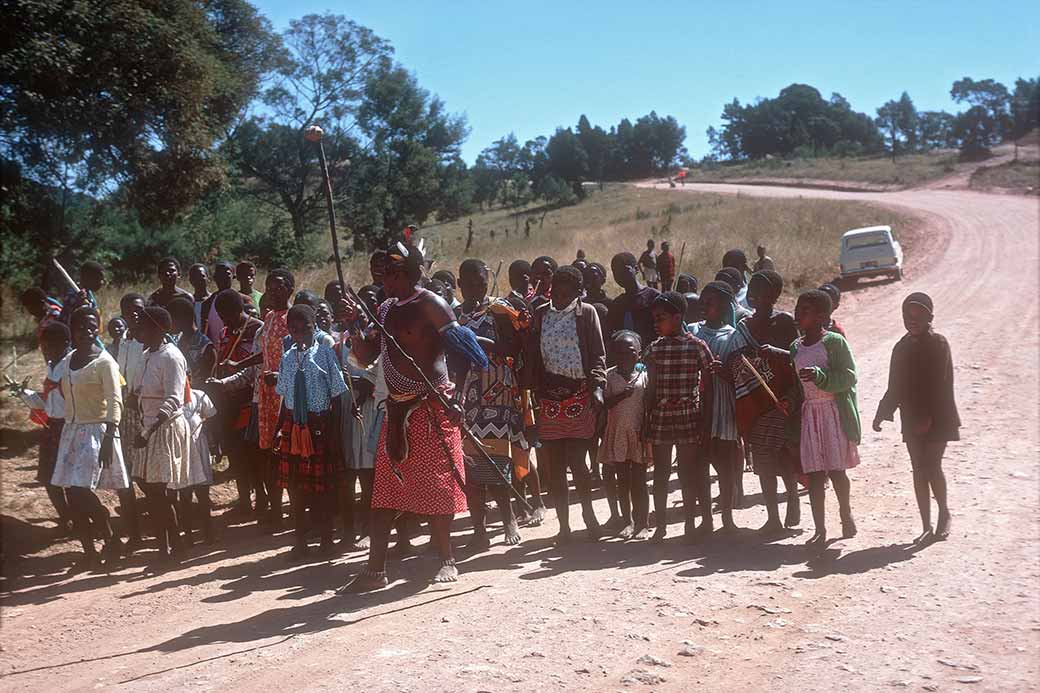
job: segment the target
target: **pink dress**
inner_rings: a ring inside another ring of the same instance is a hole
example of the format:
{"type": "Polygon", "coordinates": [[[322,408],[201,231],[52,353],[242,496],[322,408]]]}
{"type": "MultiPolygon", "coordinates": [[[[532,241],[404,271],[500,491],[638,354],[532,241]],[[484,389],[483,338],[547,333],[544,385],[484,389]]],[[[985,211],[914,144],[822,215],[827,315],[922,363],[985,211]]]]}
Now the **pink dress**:
{"type": "Polygon", "coordinates": [[[605,397],[610,398],[624,392],[629,385],[633,385],[633,393],[608,410],[606,429],[598,450],[598,463],[605,464],[632,462],[646,465],[640,436],[644,412],[644,395],[647,382],[647,373],[638,371],[634,372],[630,380],[620,375],[615,367],[607,370],[607,379],[605,397]]]}
{"type": "MultiPolygon", "coordinates": [[[[802,417],[800,449],[802,471],[806,473],[847,470],[859,464],[857,446],[848,439],[842,427],[839,411],[833,395],[816,387],[814,383],[802,381],[805,398],[802,407],[802,417]]],[[[800,343],[795,356],[795,365],[797,369],[815,366],[825,370],[828,365],[828,356],[822,340],[810,346],[800,343]]]]}
{"type": "MultiPolygon", "coordinates": [[[[272,311],[267,316],[261,333],[261,346],[263,353],[263,372],[278,372],[284,351],[283,341],[288,332],[287,311],[272,311]]],[[[259,447],[263,450],[272,450],[281,404],[281,398],[275,390],[276,386],[266,384],[261,372],[258,382],[258,411],[259,447]]]]}

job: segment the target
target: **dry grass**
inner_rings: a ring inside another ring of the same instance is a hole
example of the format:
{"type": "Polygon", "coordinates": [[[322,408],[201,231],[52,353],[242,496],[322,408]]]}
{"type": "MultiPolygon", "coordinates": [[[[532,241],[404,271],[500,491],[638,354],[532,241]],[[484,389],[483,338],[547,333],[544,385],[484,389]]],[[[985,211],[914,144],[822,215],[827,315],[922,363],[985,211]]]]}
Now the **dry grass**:
{"type": "MultiPolygon", "coordinates": [[[[499,289],[506,287],[505,269],[513,259],[549,255],[564,263],[572,261],[578,248],[584,248],[589,258],[608,265],[613,254],[625,250],[638,254],[645,246],[646,239],[669,240],[677,259],[683,243],[687,243],[682,270],[694,274],[703,283],[713,277],[727,248],[743,248],[752,259],[756,245],[765,244],[786,280],[789,293],[832,278],[837,270],[838,239],[846,229],[873,224],[892,224],[909,254],[913,246],[908,234],[900,233],[910,221],[889,210],[857,202],[800,199],[773,199],[688,193],[680,190],[641,189],[625,185],[607,185],[602,191],[593,188],[583,203],[548,212],[539,228],[542,208],[530,208],[519,213],[496,209],[447,223],[425,226],[423,233],[435,267],[455,271],[465,257],[483,258],[493,270],[504,263],[499,289]],[[474,221],[474,243],[469,253],[464,250],[468,221],[474,221]],[[530,238],[523,238],[524,219],[533,219],[530,238]]],[[[32,333],[32,320],[20,310],[14,292],[6,292],[0,324],[0,338],[8,355],[12,339],[32,333]]],[[[156,285],[149,283],[106,288],[98,295],[104,316],[118,315],[118,298],[126,292],[137,291],[147,295],[156,285]]],[[[321,292],[326,282],[335,278],[334,265],[305,268],[296,273],[297,285],[321,292]]],[[[347,258],[344,272],[356,287],[369,281],[366,257],[347,258]]]]}
{"type": "MultiPolygon", "coordinates": [[[[692,273],[703,283],[713,278],[727,249],[742,247],[751,259],[758,244],[765,244],[786,280],[788,293],[829,280],[836,275],[839,237],[850,228],[874,224],[891,224],[901,239],[910,221],[892,211],[857,202],[799,199],[772,199],[689,193],[678,190],[652,190],[619,185],[593,192],[583,204],[549,212],[541,229],[534,225],[530,239],[523,238],[523,217],[518,238],[514,216],[499,210],[472,216],[476,238],[468,256],[482,258],[495,270],[501,260],[504,269],[517,256],[529,259],[545,253],[563,262],[572,261],[578,248],[585,249],[587,256],[608,266],[612,255],[625,249],[638,255],[648,238],[670,241],[677,260],[684,241],[686,245],[682,271],[692,273]]],[[[464,247],[468,218],[424,230],[439,264],[454,270],[465,256],[464,247]]],[[[526,213],[537,220],[541,213],[536,210],[526,213]]]]}
{"type": "Polygon", "coordinates": [[[686,180],[694,182],[703,182],[752,178],[813,180],[869,184],[873,186],[894,187],[902,188],[915,186],[956,172],[958,165],[956,151],[936,151],[930,153],[899,156],[894,164],[890,157],[879,156],[863,157],[803,159],[788,160],[774,159],[690,170],[686,180]]]}
{"type": "Polygon", "coordinates": [[[992,166],[981,166],[971,177],[970,182],[971,188],[986,189],[996,188],[1035,194],[1040,193],[1040,162],[1033,160],[1023,160],[992,166]]]}

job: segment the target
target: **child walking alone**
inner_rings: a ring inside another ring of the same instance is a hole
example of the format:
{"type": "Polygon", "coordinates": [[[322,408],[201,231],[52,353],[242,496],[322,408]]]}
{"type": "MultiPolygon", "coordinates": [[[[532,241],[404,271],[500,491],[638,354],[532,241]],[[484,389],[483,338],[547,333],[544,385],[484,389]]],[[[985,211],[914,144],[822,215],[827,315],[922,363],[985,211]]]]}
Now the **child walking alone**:
{"type": "Polygon", "coordinates": [[[857,373],[853,356],[847,342],[839,333],[824,331],[830,320],[831,298],[819,289],[801,293],[796,303],[795,318],[803,335],[791,345],[791,354],[802,388],[800,452],[802,469],[809,477],[810,501],[816,532],[806,544],[823,546],[827,539],[825,516],[825,485],[828,477],[832,483],[838,500],[844,538],[852,538],[857,532],[850,505],[850,482],[845,471],[859,465],[858,445],[862,436],[856,396],[857,373]]]}
{"type": "Polygon", "coordinates": [[[960,421],[954,397],[954,380],[951,350],[945,337],[932,330],[933,312],[932,298],[923,293],[912,293],[904,301],[901,308],[907,333],[894,347],[891,359],[888,388],[880,403],[873,422],[873,430],[880,432],[883,421],[892,421],[896,409],[900,411],[902,434],[911,459],[915,494],[922,522],[922,533],[916,540],[919,544],[948,538],[950,531],[950,514],[947,502],[947,487],[942,465],[942,459],[948,442],[959,440],[960,421]],[[938,508],[938,518],[934,533],[931,522],[931,504],[930,494],[934,495],[938,508]]]}
{"type": "Polygon", "coordinates": [[[615,366],[607,370],[604,407],[608,410],[606,428],[598,450],[599,464],[613,466],[617,481],[618,497],[623,527],[618,534],[623,539],[647,539],[649,535],[648,524],[649,496],[647,486],[647,461],[641,436],[647,375],[645,370],[638,370],[637,366],[642,349],[641,341],[637,333],[623,330],[615,333],[611,338],[609,350],[615,366]]]}

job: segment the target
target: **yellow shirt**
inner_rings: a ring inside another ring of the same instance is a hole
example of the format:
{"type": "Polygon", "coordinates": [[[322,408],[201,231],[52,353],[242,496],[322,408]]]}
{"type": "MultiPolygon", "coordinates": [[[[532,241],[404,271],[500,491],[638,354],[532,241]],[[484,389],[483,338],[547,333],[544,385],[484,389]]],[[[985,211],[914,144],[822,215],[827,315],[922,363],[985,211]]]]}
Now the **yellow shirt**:
{"type": "Polygon", "coordinates": [[[72,370],[70,366],[73,352],[65,357],[65,372],[62,378],[61,385],[66,404],[65,413],[66,424],[81,424],[107,422],[118,424],[121,418],[123,405],[121,388],[123,383],[116,361],[107,352],[103,351],[79,370],[72,370]]]}

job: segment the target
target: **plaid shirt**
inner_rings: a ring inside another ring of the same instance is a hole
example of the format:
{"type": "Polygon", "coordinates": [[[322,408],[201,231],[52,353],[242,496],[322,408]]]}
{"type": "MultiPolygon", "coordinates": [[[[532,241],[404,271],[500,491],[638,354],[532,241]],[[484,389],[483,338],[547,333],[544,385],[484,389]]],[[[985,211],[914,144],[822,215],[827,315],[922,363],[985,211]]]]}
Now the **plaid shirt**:
{"type": "Polygon", "coordinates": [[[654,398],[647,401],[646,418],[644,425],[644,439],[653,444],[690,443],[696,442],[701,408],[701,372],[708,368],[714,359],[705,342],[690,334],[686,333],[679,336],[658,338],[650,346],[645,357],[654,398]]]}

